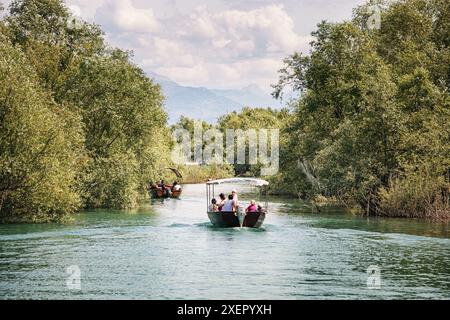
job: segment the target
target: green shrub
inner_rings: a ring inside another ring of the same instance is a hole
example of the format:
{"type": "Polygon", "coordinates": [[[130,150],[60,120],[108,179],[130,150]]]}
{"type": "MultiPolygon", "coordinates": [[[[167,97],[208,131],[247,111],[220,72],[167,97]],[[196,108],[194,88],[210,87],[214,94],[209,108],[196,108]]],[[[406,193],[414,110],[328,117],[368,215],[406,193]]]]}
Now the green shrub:
{"type": "Polygon", "coordinates": [[[437,175],[428,167],[423,166],[421,169],[406,173],[398,178],[392,179],[390,186],[387,188],[382,188],[380,192],[380,211],[382,215],[413,218],[424,218],[436,220],[445,220],[450,218],[449,193],[450,184],[443,175],[437,175]]]}

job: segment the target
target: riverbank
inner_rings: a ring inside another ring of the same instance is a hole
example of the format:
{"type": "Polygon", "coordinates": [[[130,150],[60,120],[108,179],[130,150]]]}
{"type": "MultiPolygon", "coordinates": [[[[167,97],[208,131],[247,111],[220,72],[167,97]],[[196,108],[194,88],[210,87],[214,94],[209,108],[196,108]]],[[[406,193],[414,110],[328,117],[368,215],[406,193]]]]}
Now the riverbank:
{"type": "MultiPolygon", "coordinates": [[[[304,206],[308,207],[308,212],[320,214],[328,212],[330,208],[338,208],[354,216],[367,217],[366,212],[355,202],[346,203],[334,197],[327,197],[320,195],[316,195],[309,199],[302,198],[299,194],[295,194],[284,189],[273,189],[269,191],[269,197],[270,201],[278,202],[287,201],[301,201],[304,206]]],[[[217,179],[228,178],[233,177],[227,169],[221,169],[213,166],[187,167],[182,170],[184,176],[182,185],[186,186],[198,185],[202,187],[210,177],[217,179]],[[202,173],[199,178],[198,172],[202,173]]],[[[22,216],[0,217],[0,224],[26,224],[65,223],[73,221],[73,216],[79,213],[91,210],[90,208],[85,208],[72,213],[60,215],[49,215],[45,214],[39,215],[33,214],[22,216]]],[[[404,210],[399,214],[395,211],[391,214],[387,213],[383,214],[369,216],[373,218],[401,219],[405,221],[415,221],[419,220],[426,221],[433,223],[450,222],[450,211],[444,211],[439,215],[423,216],[413,212],[406,214],[404,210]]],[[[148,205],[150,201],[148,194],[143,194],[135,207],[128,209],[137,210],[148,205]]],[[[93,210],[121,210],[117,208],[93,208],[93,210]]],[[[183,195],[180,200],[183,201],[183,195]]]]}
{"type": "Polygon", "coordinates": [[[424,201],[423,205],[412,206],[398,201],[386,201],[380,203],[380,209],[376,211],[376,215],[372,212],[368,213],[365,207],[355,201],[349,200],[347,202],[336,198],[337,197],[326,197],[322,195],[315,195],[309,198],[301,194],[297,194],[283,190],[275,190],[268,193],[272,196],[288,198],[306,200],[310,203],[312,208],[320,212],[322,207],[331,206],[339,206],[344,207],[350,212],[363,216],[390,218],[415,219],[421,219],[429,221],[434,221],[438,222],[443,221],[450,221],[450,207],[448,206],[448,202],[440,201],[438,205],[432,206],[424,201]]]}

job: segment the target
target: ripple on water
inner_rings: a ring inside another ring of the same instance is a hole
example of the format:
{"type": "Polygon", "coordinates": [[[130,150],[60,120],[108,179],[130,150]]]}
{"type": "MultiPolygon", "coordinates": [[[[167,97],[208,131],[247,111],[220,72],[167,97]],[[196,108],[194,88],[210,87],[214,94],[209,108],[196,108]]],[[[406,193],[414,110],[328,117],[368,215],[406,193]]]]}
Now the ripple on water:
{"type": "Polygon", "coordinates": [[[270,204],[273,208],[261,229],[237,228],[226,229],[216,228],[210,223],[204,209],[204,186],[189,186],[182,200],[157,202],[153,206],[138,213],[101,211],[77,215],[72,225],[20,225],[0,226],[0,298],[75,299],[227,299],[235,298],[244,299],[405,299],[441,299],[450,297],[449,277],[450,241],[446,225],[433,225],[405,220],[365,220],[334,210],[321,214],[311,214],[309,205],[283,200],[270,204]],[[66,267],[77,264],[81,269],[82,291],[69,291],[66,286],[67,276],[66,267]],[[382,287],[378,290],[368,290],[367,285],[367,267],[377,265],[381,271],[382,287]]]}

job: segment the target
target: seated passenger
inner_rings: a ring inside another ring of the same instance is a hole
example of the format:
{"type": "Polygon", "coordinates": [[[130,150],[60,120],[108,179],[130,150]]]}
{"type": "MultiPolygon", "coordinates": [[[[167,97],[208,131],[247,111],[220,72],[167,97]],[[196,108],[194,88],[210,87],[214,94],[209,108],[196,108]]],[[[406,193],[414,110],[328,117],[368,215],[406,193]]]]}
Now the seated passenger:
{"type": "Polygon", "coordinates": [[[251,201],[250,205],[246,208],[245,212],[247,213],[256,212],[258,211],[255,200],[251,200],[251,201]]]}
{"type": "Polygon", "coordinates": [[[228,197],[228,201],[226,201],[226,202],[222,208],[222,212],[235,212],[236,208],[235,203],[233,199],[233,195],[229,195],[228,197]]]}
{"type": "Polygon", "coordinates": [[[175,191],[181,191],[181,187],[178,183],[178,182],[175,181],[172,186],[172,192],[175,191]]]}
{"type": "Polygon", "coordinates": [[[220,211],[222,211],[222,209],[226,202],[226,197],[222,192],[219,196],[220,199],[219,200],[217,203],[218,209],[220,211]]]}
{"type": "Polygon", "coordinates": [[[170,194],[172,193],[170,188],[166,186],[164,180],[161,180],[157,187],[161,189],[163,193],[163,195],[168,196],[172,195],[170,194]]]}
{"type": "Polygon", "coordinates": [[[266,209],[260,204],[258,204],[257,208],[257,212],[264,213],[266,212],[266,209]]]}
{"type": "Polygon", "coordinates": [[[217,200],[214,198],[213,198],[209,207],[209,212],[218,212],[219,210],[218,206],[217,205],[217,200]]]}

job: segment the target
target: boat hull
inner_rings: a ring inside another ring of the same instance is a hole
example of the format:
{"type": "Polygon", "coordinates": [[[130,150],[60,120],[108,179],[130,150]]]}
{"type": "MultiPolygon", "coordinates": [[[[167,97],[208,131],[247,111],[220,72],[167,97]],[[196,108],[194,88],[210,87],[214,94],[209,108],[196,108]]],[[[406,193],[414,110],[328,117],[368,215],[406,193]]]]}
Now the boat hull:
{"type": "Polygon", "coordinates": [[[181,195],[182,191],[173,191],[169,193],[163,191],[163,190],[157,188],[153,188],[150,190],[150,194],[152,198],[179,198],[181,195]]]}
{"type": "Polygon", "coordinates": [[[232,212],[208,212],[208,216],[211,222],[215,227],[226,228],[244,227],[253,228],[260,228],[265,220],[266,213],[262,212],[249,213],[245,214],[241,213],[240,212],[236,214],[232,212]]]}

